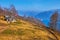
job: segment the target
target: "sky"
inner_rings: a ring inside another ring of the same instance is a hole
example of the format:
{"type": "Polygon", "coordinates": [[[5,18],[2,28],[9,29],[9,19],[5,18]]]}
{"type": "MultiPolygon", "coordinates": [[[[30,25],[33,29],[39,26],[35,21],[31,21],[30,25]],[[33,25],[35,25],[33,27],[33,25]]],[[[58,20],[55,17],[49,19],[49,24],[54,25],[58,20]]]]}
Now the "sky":
{"type": "Polygon", "coordinates": [[[9,8],[12,3],[18,11],[19,10],[28,11],[28,10],[31,11],[45,11],[55,9],[60,9],[60,0],[0,0],[0,6],[9,8]]]}

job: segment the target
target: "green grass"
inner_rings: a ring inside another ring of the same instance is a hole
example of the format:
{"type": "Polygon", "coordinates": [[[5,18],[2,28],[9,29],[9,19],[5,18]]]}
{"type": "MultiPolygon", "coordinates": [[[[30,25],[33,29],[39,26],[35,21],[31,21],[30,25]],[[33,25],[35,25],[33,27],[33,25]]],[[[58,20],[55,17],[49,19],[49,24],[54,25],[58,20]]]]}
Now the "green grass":
{"type": "Polygon", "coordinates": [[[20,29],[18,29],[15,33],[15,35],[24,35],[25,34],[24,30],[20,29]]]}
{"type": "Polygon", "coordinates": [[[3,31],[2,34],[8,34],[6,35],[10,34],[13,35],[14,33],[15,32],[9,29],[7,29],[3,31]]]}
{"type": "Polygon", "coordinates": [[[24,31],[20,29],[16,31],[17,30],[13,30],[8,29],[4,30],[1,34],[10,35],[24,35],[24,31]]]}
{"type": "Polygon", "coordinates": [[[25,35],[27,33],[33,33],[33,35],[35,31],[27,29],[23,30],[24,29],[13,30],[8,29],[4,30],[1,34],[10,35],[25,35]]]}
{"type": "Polygon", "coordinates": [[[33,30],[25,29],[25,31],[29,31],[33,33],[35,33],[35,31],[33,30]]]}

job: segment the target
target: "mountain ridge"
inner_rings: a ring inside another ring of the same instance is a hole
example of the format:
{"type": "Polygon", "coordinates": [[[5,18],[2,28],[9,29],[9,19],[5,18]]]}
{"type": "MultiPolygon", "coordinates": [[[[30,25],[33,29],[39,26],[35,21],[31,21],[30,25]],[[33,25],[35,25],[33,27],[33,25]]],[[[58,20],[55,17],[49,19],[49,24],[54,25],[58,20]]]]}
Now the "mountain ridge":
{"type": "MultiPolygon", "coordinates": [[[[50,20],[51,15],[56,11],[58,11],[58,13],[60,13],[60,9],[53,9],[55,10],[51,10],[39,12],[27,11],[26,10],[25,14],[32,14],[30,15],[25,15],[27,16],[31,16],[35,18],[40,20],[41,21],[42,21],[47,27],[50,20]],[[46,15],[47,15],[47,16],[46,17],[46,15]]],[[[24,11],[21,11],[22,13],[19,12],[20,15],[21,13],[23,17],[24,15],[24,11]]]]}

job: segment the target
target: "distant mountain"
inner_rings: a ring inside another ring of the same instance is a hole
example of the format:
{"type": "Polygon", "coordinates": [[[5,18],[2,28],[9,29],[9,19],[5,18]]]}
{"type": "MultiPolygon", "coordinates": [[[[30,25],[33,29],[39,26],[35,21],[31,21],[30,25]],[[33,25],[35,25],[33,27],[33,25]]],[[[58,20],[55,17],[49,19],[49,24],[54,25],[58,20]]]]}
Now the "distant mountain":
{"type": "Polygon", "coordinates": [[[24,11],[18,10],[19,15],[22,16],[26,15],[27,16],[33,16],[37,15],[38,12],[32,11],[24,11]]]}
{"type": "MultiPolygon", "coordinates": [[[[50,20],[51,15],[56,11],[56,10],[50,10],[48,11],[39,12],[31,11],[18,11],[19,15],[24,16],[24,14],[27,16],[32,16],[37,19],[41,20],[47,27],[50,20]]],[[[58,12],[60,13],[60,9],[57,9],[58,12]]]]}
{"type": "Polygon", "coordinates": [[[45,12],[41,12],[36,15],[35,14],[35,18],[39,19],[40,20],[46,25],[48,25],[49,19],[50,21],[50,16],[55,12],[53,11],[43,11],[45,12]]]}
{"type": "Polygon", "coordinates": [[[41,20],[46,26],[47,24],[49,21],[50,16],[52,15],[54,11],[48,11],[40,12],[28,11],[18,11],[18,12],[20,16],[24,16],[24,14],[27,16],[32,16],[37,19],[41,20]],[[46,21],[47,23],[45,23],[46,21]]]}
{"type": "MultiPolygon", "coordinates": [[[[50,20],[51,15],[56,11],[56,10],[49,10],[51,11],[47,11],[41,12],[36,15],[35,14],[35,18],[37,18],[43,22],[47,27],[50,20]]],[[[58,11],[59,15],[60,13],[60,9],[57,10],[58,11]]]]}

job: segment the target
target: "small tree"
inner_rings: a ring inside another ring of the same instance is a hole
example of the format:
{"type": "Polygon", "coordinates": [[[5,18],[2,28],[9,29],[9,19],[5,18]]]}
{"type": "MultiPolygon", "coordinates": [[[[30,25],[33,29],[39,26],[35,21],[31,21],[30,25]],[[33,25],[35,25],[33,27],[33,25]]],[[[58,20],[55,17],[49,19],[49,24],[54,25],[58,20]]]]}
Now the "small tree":
{"type": "Polygon", "coordinates": [[[2,7],[0,5],[0,12],[2,12],[2,7]]]}
{"type": "Polygon", "coordinates": [[[57,11],[51,16],[50,21],[50,28],[54,29],[55,30],[56,30],[58,18],[58,12],[57,11]]]}
{"type": "Polygon", "coordinates": [[[0,5],[0,15],[2,15],[3,11],[2,7],[0,5]]]}
{"type": "Polygon", "coordinates": [[[11,5],[10,9],[11,15],[15,16],[19,15],[17,13],[17,11],[14,6],[15,5],[11,5]]]}

